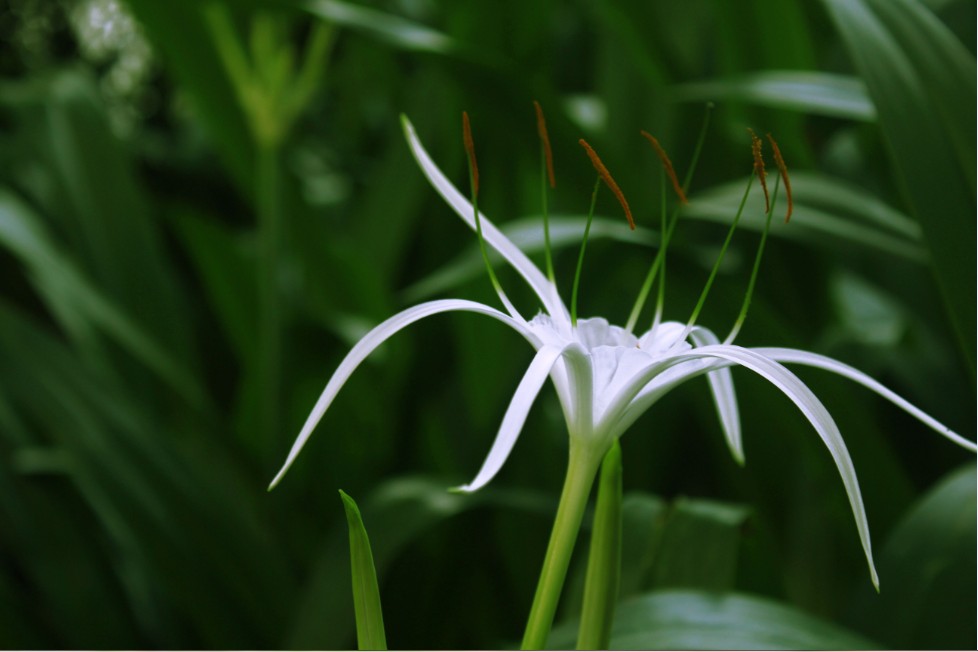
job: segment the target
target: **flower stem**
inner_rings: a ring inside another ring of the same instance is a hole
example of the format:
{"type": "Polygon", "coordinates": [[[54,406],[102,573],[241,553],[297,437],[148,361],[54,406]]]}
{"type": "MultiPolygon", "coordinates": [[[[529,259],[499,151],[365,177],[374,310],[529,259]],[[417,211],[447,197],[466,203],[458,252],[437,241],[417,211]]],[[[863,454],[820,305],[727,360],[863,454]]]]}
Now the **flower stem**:
{"type": "Polygon", "coordinates": [[[621,448],[617,439],[602,461],[590,547],[577,645],[577,650],[609,649],[615,609],[618,598],[621,570],[622,522],[622,457],[621,448]]]}
{"type": "Polygon", "coordinates": [[[543,649],[551,628],[573,550],[593,483],[602,458],[593,448],[579,442],[576,438],[571,438],[568,467],[555,521],[521,647],[523,649],[543,649]]]}

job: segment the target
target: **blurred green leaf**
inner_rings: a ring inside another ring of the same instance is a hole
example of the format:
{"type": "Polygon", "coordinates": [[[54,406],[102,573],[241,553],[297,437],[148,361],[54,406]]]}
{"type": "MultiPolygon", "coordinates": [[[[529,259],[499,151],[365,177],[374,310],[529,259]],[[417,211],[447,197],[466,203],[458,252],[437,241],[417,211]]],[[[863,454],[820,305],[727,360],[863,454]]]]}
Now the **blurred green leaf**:
{"type": "MultiPolygon", "coordinates": [[[[726,649],[730,650],[805,649],[877,649],[878,645],[853,633],[820,620],[794,608],[774,601],[737,593],[714,593],[695,591],[658,591],[621,602],[613,629],[610,649],[726,649]]],[[[572,644],[572,623],[555,628],[548,645],[548,649],[569,649],[572,644]]]]}
{"type": "Polygon", "coordinates": [[[676,98],[685,101],[712,101],[727,100],[742,101],[772,108],[796,111],[808,114],[871,122],[876,119],[876,111],[867,94],[865,85],[857,77],[814,71],[781,71],[769,70],[727,79],[711,80],[682,84],[675,87],[676,98]]]}
{"type": "Polygon", "coordinates": [[[355,610],[358,646],[360,650],[386,650],[387,646],[384,628],[383,615],[376,572],[368,536],[358,508],[354,500],[341,490],[340,495],[343,502],[349,533],[350,558],[351,562],[353,599],[355,610]]]}
{"type": "Polygon", "coordinates": [[[129,317],[173,355],[186,363],[192,361],[189,324],[177,317],[187,309],[175,267],[166,255],[164,236],[150,202],[137,176],[137,166],[129,148],[111,129],[105,102],[99,95],[95,79],[83,70],[70,68],[16,83],[0,83],[0,105],[8,109],[15,135],[9,153],[17,161],[2,173],[7,183],[22,190],[29,197],[52,240],[71,253],[75,263],[106,296],[129,313],[129,317]]]}
{"type": "Polygon", "coordinates": [[[202,4],[193,0],[175,0],[161,3],[154,0],[126,0],[129,6],[182,90],[188,94],[196,114],[217,146],[223,161],[240,188],[248,188],[251,175],[253,149],[244,112],[236,100],[234,89],[223,68],[217,48],[205,23],[201,9],[202,4]]]}
{"type": "Polygon", "coordinates": [[[976,212],[975,120],[972,101],[976,94],[976,61],[950,31],[916,0],[823,0],[877,108],[880,126],[905,196],[921,226],[945,304],[973,377],[975,369],[975,349],[976,315],[971,308],[976,292],[975,276],[960,271],[975,268],[976,212]]]}
{"type": "MultiPolygon", "coordinates": [[[[791,178],[794,195],[794,212],[788,225],[775,221],[771,230],[772,235],[805,242],[813,242],[836,248],[840,241],[917,261],[925,261],[928,255],[919,242],[919,228],[910,220],[867,192],[860,190],[845,182],[821,174],[806,172],[791,172],[791,178]]],[[[704,190],[693,195],[683,213],[684,217],[729,223],[735,214],[744,190],[743,182],[732,182],[721,186],[704,190]]],[[[761,231],[764,225],[764,196],[755,191],[748,199],[740,225],[750,230],[761,231]]]]}
{"type": "MultiPolygon", "coordinates": [[[[44,326],[0,302],[0,391],[9,396],[36,433],[34,446],[19,445],[10,459],[17,474],[54,473],[71,482],[56,494],[76,507],[69,511],[45,510],[40,528],[57,532],[68,526],[73,534],[55,537],[55,541],[80,539],[97,547],[106,569],[88,593],[108,589],[126,596],[123,618],[139,628],[138,647],[181,647],[189,642],[271,641],[284,616],[284,605],[263,596],[288,595],[290,582],[279,556],[275,554],[255,507],[261,488],[241,482],[224,452],[211,442],[167,430],[159,413],[125,384],[88,369],[68,347],[47,333],[44,326]]],[[[56,579],[54,601],[77,602],[77,594],[65,589],[69,573],[49,568],[56,579]]],[[[31,513],[31,480],[24,480],[14,496],[26,496],[8,507],[14,512],[31,513]]]]}
{"type": "Polygon", "coordinates": [[[192,403],[199,403],[202,397],[202,389],[193,376],[182,366],[180,358],[168,352],[98,289],[53,242],[40,219],[26,204],[0,187],[0,244],[16,255],[29,270],[38,290],[62,325],[82,346],[91,345],[92,331],[97,328],[114,339],[137,359],[156,372],[192,403]]]}
{"type": "Polygon", "coordinates": [[[254,344],[258,339],[254,316],[257,310],[257,300],[254,279],[256,275],[254,259],[248,252],[244,236],[235,233],[211,217],[198,214],[192,209],[176,208],[173,212],[173,222],[200,279],[210,306],[214,309],[226,335],[242,360],[249,360],[255,355],[254,344]]]}
{"type": "Polygon", "coordinates": [[[499,57],[473,47],[434,29],[391,13],[349,2],[338,0],[291,0],[296,7],[339,26],[363,33],[391,46],[413,52],[434,54],[491,66],[506,65],[499,57]]]}
{"type": "Polygon", "coordinates": [[[976,470],[972,462],[946,476],[909,510],[878,552],[878,564],[881,580],[880,594],[860,587],[847,620],[889,647],[904,649],[931,647],[938,649],[969,648],[975,640],[974,617],[976,610],[975,584],[976,566],[975,548],[978,501],[976,497],[976,470]],[[893,618],[893,614],[901,614],[901,618],[893,618]]]}
{"type": "Polygon", "coordinates": [[[725,590],[733,587],[736,577],[737,559],[741,530],[750,512],[745,507],[700,499],[678,498],[672,505],[662,532],[655,546],[654,561],[650,585],[657,588],[680,587],[725,590]]]}

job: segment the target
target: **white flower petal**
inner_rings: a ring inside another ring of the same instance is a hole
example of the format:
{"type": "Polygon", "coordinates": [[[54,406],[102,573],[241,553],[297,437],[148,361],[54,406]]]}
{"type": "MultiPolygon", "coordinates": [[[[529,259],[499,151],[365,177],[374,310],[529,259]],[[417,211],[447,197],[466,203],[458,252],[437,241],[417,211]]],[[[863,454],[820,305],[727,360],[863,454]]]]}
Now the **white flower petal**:
{"type": "Polygon", "coordinates": [[[465,492],[474,492],[492,480],[507,459],[520,433],[532,405],[549,375],[552,368],[561,355],[562,349],[551,346],[545,346],[538,351],[518,387],[507,410],[495,440],[478,474],[470,484],[459,486],[455,490],[465,492]]]}
{"type": "MultiPolygon", "coordinates": [[[[569,323],[569,314],[552,284],[533,262],[488,219],[480,211],[480,219],[484,240],[501,254],[510,264],[528,283],[538,296],[548,312],[553,318],[569,323]]],[[[436,190],[464,221],[474,230],[476,229],[472,205],[454,186],[445,176],[430,157],[418,138],[413,126],[406,116],[402,116],[402,123],[407,140],[413,154],[425,175],[436,190]]]]}
{"type": "MultiPolygon", "coordinates": [[[[741,425],[739,415],[738,405],[730,368],[722,368],[718,370],[709,372],[707,376],[718,414],[728,445],[734,458],[739,464],[743,465],[745,460],[743,449],[741,425]]],[[[689,335],[697,346],[716,345],[720,344],[719,340],[713,332],[702,327],[696,327],[689,335]]]]}
{"type": "MultiPolygon", "coordinates": [[[[591,357],[579,343],[572,343],[564,348],[562,357],[555,367],[555,374],[563,373],[565,380],[564,385],[568,391],[568,399],[561,399],[570,437],[590,438],[594,433],[593,416],[593,371],[591,357]]],[[[557,379],[553,381],[558,384],[557,379]]]]}
{"type": "Polygon", "coordinates": [[[431,315],[451,311],[464,311],[484,314],[499,320],[518,331],[536,348],[540,346],[537,336],[532,333],[525,323],[518,321],[491,307],[472,301],[452,299],[446,299],[424,303],[405,310],[391,317],[373,329],[359,341],[347,355],[331,377],[302,428],[286,459],[285,463],[270,484],[269,489],[274,488],[288,470],[346,380],[366,357],[396,332],[417,321],[431,315]]]}
{"type": "Polygon", "coordinates": [[[743,366],[762,376],[783,392],[800,410],[813,426],[827,447],[835,462],[846,490],[874,585],[878,588],[878,576],[873,562],[868,524],[855,471],[843,439],[832,417],[812,391],[791,372],[777,362],[754,351],[731,345],[709,345],[667,358],[636,375],[614,400],[611,414],[619,414],[619,420],[608,429],[620,434],[624,425],[630,425],[641,412],[631,409],[641,403],[646,407],[663,393],[682,382],[713,369],[709,366],[690,366],[689,361],[712,358],[743,366]],[[645,394],[640,402],[636,397],[653,380],[657,380],[654,391],[645,394]],[[676,367],[677,374],[668,374],[669,367],[676,367]]]}
{"type": "Polygon", "coordinates": [[[976,444],[957,434],[874,379],[854,368],[831,358],[802,350],[769,347],[752,349],[760,354],[782,363],[798,364],[820,368],[848,378],[864,386],[890,401],[940,434],[973,453],[978,451],[976,444]]]}
{"type": "Polygon", "coordinates": [[[854,468],[841,434],[828,411],[811,390],[794,374],[777,362],[755,351],[732,345],[704,346],[678,357],[689,359],[701,357],[713,357],[730,361],[747,368],[762,376],[783,392],[799,409],[812,425],[827,447],[835,462],[846,490],[874,585],[878,589],[879,581],[873,560],[868,522],[854,468]]]}

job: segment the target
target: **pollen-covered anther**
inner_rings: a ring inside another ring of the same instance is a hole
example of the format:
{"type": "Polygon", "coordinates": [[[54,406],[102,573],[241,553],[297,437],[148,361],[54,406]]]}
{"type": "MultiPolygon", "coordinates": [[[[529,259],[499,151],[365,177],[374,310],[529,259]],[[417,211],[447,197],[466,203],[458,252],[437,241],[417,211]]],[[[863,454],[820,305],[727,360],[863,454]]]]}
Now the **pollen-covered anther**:
{"type": "Polygon", "coordinates": [[[555,180],[552,151],[543,111],[539,103],[535,99],[533,102],[536,114],[538,133],[543,149],[549,184],[551,188],[555,188],[555,180]]]}
{"type": "Polygon", "coordinates": [[[624,211],[630,227],[633,231],[635,228],[635,223],[628,203],[619,187],[606,168],[592,147],[582,138],[579,143],[585,150],[599,176],[613,193],[621,205],[624,211]]]}
{"type": "Polygon", "coordinates": [[[649,141],[660,159],[667,175],[681,203],[685,204],[688,203],[685,194],[676,174],[675,170],[669,158],[664,149],[656,138],[642,129],[640,134],[649,141]]]}
{"type": "Polygon", "coordinates": [[[787,169],[778,145],[774,138],[768,132],[767,137],[772,147],[773,155],[786,191],[787,203],[787,207],[785,223],[789,221],[793,211],[793,203],[791,187],[787,169]]]}
{"type": "Polygon", "coordinates": [[[765,213],[770,212],[770,198],[766,180],[766,173],[762,150],[763,144],[761,140],[752,129],[748,128],[752,142],[752,151],[754,162],[754,170],[760,182],[765,198],[765,213]]]}
{"type": "Polygon", "coordinates": [[[479,188],[479,177],[472,135],[469,118],[467,112],[463,111],[463,143],[469,159],[472,188],[473,195],[477,197],[479,188]]]}

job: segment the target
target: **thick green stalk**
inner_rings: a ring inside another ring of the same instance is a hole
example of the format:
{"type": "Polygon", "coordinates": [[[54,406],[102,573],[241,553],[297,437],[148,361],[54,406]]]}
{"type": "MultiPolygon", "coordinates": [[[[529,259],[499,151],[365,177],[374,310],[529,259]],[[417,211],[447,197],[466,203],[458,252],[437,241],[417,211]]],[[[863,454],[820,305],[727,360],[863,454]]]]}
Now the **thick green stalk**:
{"type": "Polygon", "coordinates": [[[543,649],[551,628],[571,557],[588,499],[602,456],[576,438],[571,438],[568,467],[555,521],[522,643],[522,649],[543,649]]]}
{"type": "Polygon", "coordinates": [[[259,370],[264,389],[261,395],[261,426],[260,441],[269,442],[271,436],[280,426],[282,335],[282,309],[278,281],[283,235],[279,157],[279,148],[272,144],[259,144],[256,154],[256,196],[259,242],[258,286],[259,292],[259,370]]]}
{"type": "Polygon", "coordinates": [[[577,650],[609,649],[611,632],[618,597],[621,570],[622,522],[622,455],[617,439],[604,458],[601,468],[582,607],[577,646],[577,650]]]}

